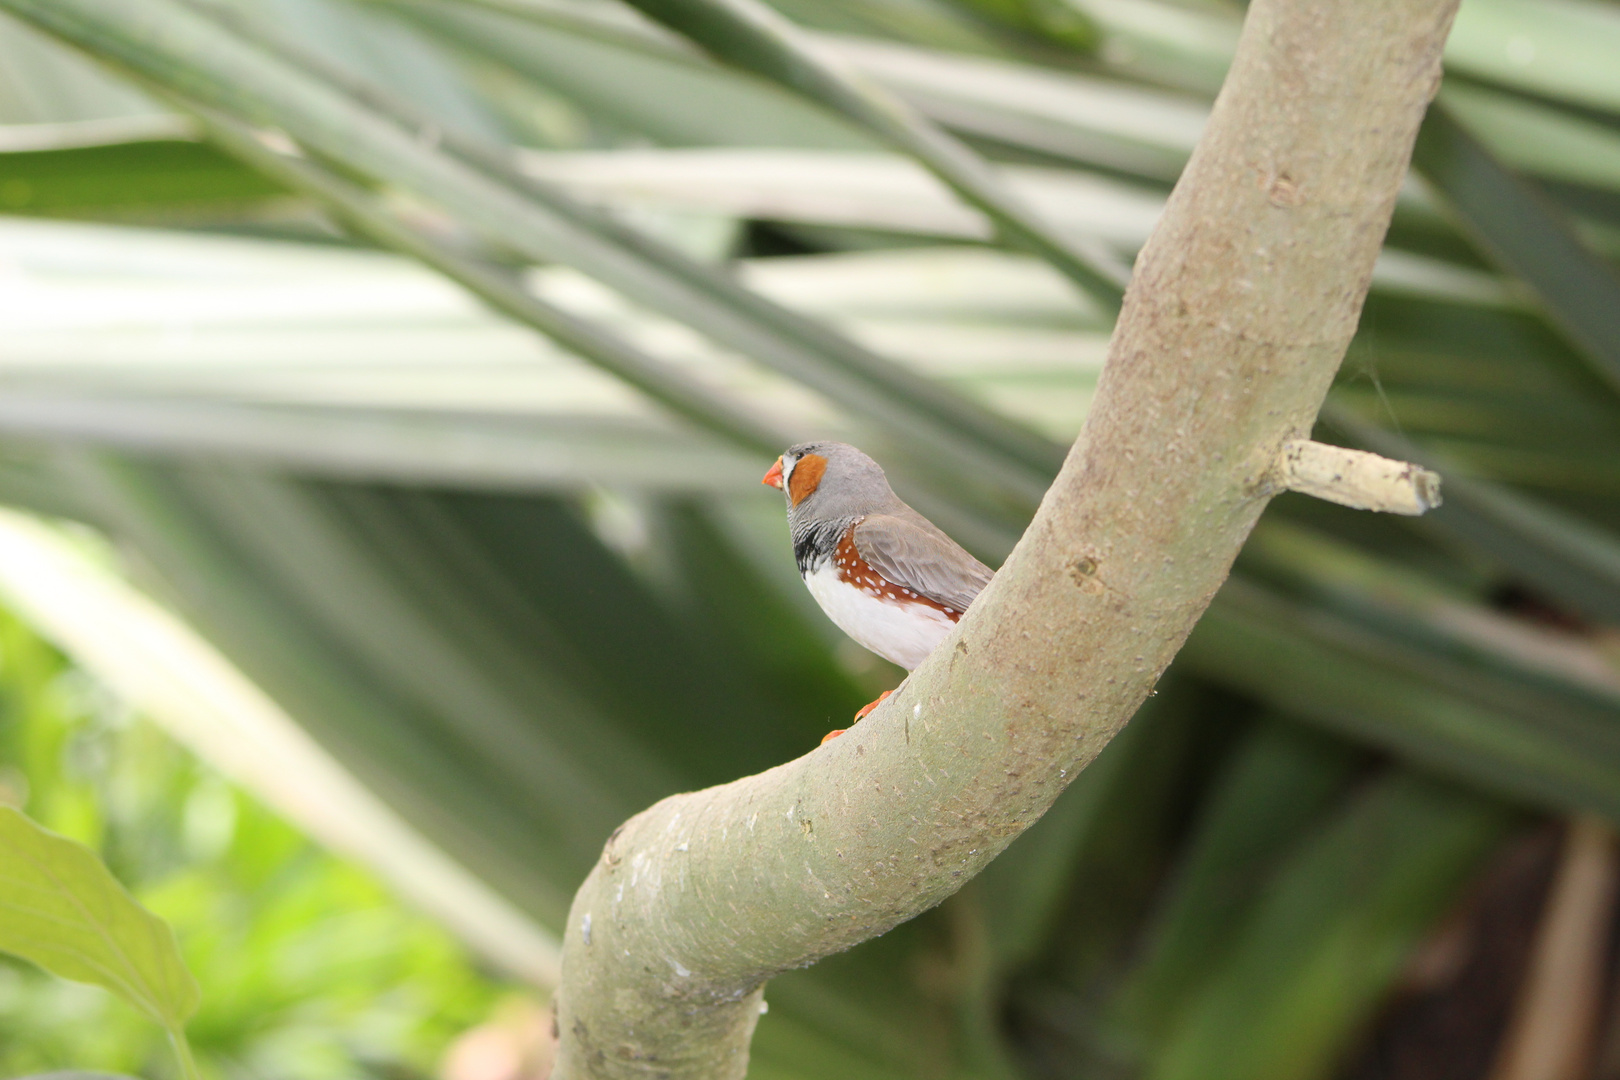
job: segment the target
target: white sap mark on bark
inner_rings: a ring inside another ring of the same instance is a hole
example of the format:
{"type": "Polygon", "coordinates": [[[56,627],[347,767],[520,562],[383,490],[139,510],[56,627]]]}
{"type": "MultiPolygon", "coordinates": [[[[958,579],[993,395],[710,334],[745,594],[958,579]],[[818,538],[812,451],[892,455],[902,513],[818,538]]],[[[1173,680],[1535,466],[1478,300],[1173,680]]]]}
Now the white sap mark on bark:
{"type": "Polygon", "coordinates": [[[623,899],[624,889],[624,885],[622,881],[616,886],[615,904],[621,903],[623,899]]]}
{"type": "Polygon", "coordinates": [[[788,821],[793,821],[795,812],[796,806],[790,805],[786,811],[785,816],[788,821]]]}
{"type": "Polygon", "coordinates": [[[766,1014],[769,1010],[768,1003],[762,998],[759,1005],[759,1013],[762,1015],[766,1014]]]}
{"type": "Polygon", "coordinates": [[[581,928],[582,939],[585,945],[589,946],[592,941],[592,915],[588,912],[582,917],[581,928]]]}
{"type": "Polygon", "coordinates": [[[758,816],[757,812],[750,815],[747,822],[747,826],[750,834],[754,833],[754,829],[758,816]]]}
{"type": "Polygon", "coordinates": [[[690,970],[685,967],[678,961],[672,960],[670,962],[677,977],[682,978],[688,978],[691,974],[690,970]]]}
{"type": "Polygon", "coordinates": [[[825,885],[818,876],[808,861],[804,865],[807,875],[817,888],[822,890],[823,898],[830,900],[831,896],[825,885]]]}
{"type": "Polygon", "coordinates": [[[675,850],[679,852],[687,852],[689,846],[687,842],[684,841],[676,846],[675,850]]]}
{"type": "Polygon", "coordinates": [[[646,852],[638,852],[631,860],[632,875],[629,884],[634,889],[645,876],[646,886],[650,892],[654,893],[658,892],[661,886],[661,878],[656,860],[646,852]]]}

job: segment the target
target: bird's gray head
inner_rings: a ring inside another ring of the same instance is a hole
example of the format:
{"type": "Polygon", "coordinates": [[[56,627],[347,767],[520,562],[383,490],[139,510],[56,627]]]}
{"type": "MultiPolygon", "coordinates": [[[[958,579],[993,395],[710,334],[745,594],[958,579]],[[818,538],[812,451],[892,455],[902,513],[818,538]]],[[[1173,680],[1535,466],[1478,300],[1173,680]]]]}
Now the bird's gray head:
{"type": "Polygon", "coordinates": [[[763,483],[782,489],[786,498],[790,523],[839,520],[892,511],[900,503],[890,487],[883,470],[875,461],[855,447],[838,442],[811,442],[796,445],[785,451],[764,477],[763,483]]]}

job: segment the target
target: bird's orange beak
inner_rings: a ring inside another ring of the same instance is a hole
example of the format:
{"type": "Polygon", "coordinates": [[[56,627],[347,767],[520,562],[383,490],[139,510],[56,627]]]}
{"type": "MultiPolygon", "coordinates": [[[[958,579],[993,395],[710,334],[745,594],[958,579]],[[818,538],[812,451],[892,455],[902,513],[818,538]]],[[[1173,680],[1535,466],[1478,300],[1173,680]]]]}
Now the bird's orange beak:
{"type": "Polygon", "coordinates": [[[763,484],[779,489],[783,488],[783,462],[779,456],[761,480],[763,484]]]}

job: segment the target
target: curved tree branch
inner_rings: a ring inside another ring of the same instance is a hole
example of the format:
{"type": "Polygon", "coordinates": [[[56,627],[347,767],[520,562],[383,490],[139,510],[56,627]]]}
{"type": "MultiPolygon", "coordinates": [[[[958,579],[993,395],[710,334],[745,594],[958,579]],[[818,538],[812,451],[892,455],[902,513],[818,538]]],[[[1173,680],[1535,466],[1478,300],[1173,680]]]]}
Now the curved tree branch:
{"type": "Polygon", "coordinates": [[[620,828],[576,897],[566,934],[559,1004],[559,1080],[611,1077],[742,1078],[765,979],[873,937],[944,900],[1038,818],[1140,705],[1208,603],[1273,490],[1283,445],[1306,437],[1353,332],[1423,112],[1439,81],[1441,50],[1457,0],[1256,0],[1209,127],[1138,262],[1094,405],[1080,437],[1025,536],[953,635],[873,716],[816,752],[757,776],[664,800],[620,828]]]}

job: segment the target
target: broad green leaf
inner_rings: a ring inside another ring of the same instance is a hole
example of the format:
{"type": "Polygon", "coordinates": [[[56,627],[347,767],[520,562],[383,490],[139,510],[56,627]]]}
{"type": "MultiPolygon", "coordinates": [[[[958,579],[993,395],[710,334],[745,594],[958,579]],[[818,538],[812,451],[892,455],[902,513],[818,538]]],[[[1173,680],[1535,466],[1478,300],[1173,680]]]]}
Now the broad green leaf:
{"type": "Polygon", "coordinates": [[[1498,805],[1423,777],[1396,771],[1365,790],[1326,828],[1315,834],[1276,876],[1241,927],[1229,958],[1196,996],[1183,1022],[1153,1052],[1147,1075],[1155,1080],[1310,1080],[1328,1076],[1363,1019],[1399,975],[1409,953],[1445,911],[1480,860],[1503,837],[1513,818],[1498,805]]]}
{"type": "MultiPolygon", "coordinates": [[[[879,145],[843,123],[831,135],[805,123],[804,117],[782,107],[788,103],[831,126],[831,115],[771,86],[769,95],[738,93],[749,80],[710,63],[686,41],[624,9],[564,0],[476,0],[454,8],[424,0],[378,0],[547,86],[554,86],[621,124],[666,145],[749,145],[871,150],[879,145]],[[721,78],[731,80],[722,115],[737,114],[740,128],[714,122],[716,109],[706,105],[721,78]],[[670,110],[669,100],[696,100],[693,110],[670,110]],[[505,17],[493,19],[460,7],[487,8],[505,17]],[[768,121],[766,134],[750,134],[768,121]]],[[[892,90],[934,122],[962,136],[1033,155],[1123,173],[1165,184],[1175,181],[1208,117],[1207,104],[1131,83],[887,40],[805,32],[815,48],[892,90]]]]}
{"type": "Polygon", "coordinates": [[[1041,0],[780,0],[771,6],[802,26],[832,35],[899,40],[924,46],[984,55],[1050,57],[1053,45],[1066,50],[1095,44],[1083,18],[1065,6],[1041,0]]]}
{"type": "Polygon", "coordinates": [[[1143,957],[1127,977],[1115,1001],[1110,1025],[1140,1053],[1161,1043],[1208,980],[1220,969],[1237,943],[1233,929],[1250,910],[1277,866],[1313,833],[1359,767],[1365,766],[1365,755],[1347,743],[1268,717],[1242,738],[1199,813],[1186,853],[1180,860],[1145,936],[1143,957]]]}
{"type": "Polygon", "coordinates": [[[1174,182],[1208,120],[1206,102],[1125,81],[867,39],[819,38],[816,46],[890,88],[934,121],[968,137],[996,146],[1111,172],[1123,172],[1167,185],[1174,182]]]}
{"type": "MultiPolygon", "coordinates": [[[[1620,542],[1610,531],[1550,504],[1496,484],[1451,473],[1445,506],[1423,519],[1420,529],[1457,540],[1493,559],[1515,578],[1529,583],[1571,609],[1609,622],[1620,618],[1620,542]]],[[[1348,435],[1353,443],[1389,456],[1412,459],[1447,473],[1445,462],[1423,454],[1406,440],[1354,419],[1331,404],[1322,414],[1331,427],[1348,435]]]]}
{"type": "MultiPolygon", "coordinates": [[[[1075,987],[1114,977],[1124,946],[1145,919],[1146,906],[1174,852],[1186,810],[1219,758],[1218,748],[1250,712],[1248,705],[1232,700],[1203,682],[1167,675],[1156,695],[1138,712],[1142,725],[1128,725],[1111,764],[1093,779],[1084,771],[1075,781],[1076,795],[1064,797],[1090,806],[1084,811],[1070,809],[1085,824],[1067,868],[1065,888],[1055,905],[1039,891],[1023,897],[1011,894],[1020,905],[1034,901],[1034,915],[1061,924],[1071,921],[1081,930],[1063,935],[1065,947],[1056,954],[1032,957],[1009,948],[1008,960],[1034,960],[1075,987]]],[[[1020,944],[1013,926],[995,935],[1012,946],[1020,944]]]]}
{"type": "MultiPolygon", "coordinates": [[[[914,162],[898,156],[830,151],[801,151],[685,149],[534,153],[521,158],[525,172],[564,187],[585,201],[627,205],[649,203],[734,217],[841,226],[954,239],[990,239],[992,225],[914,162]]],[[[1161,191],[1072,170],[1006,165],[1002,180],[1062,231],[1100,239],[1132,253],[1145,243],[1165,204],[1161,191]]],[[[1387,247],[1374,269],[1373,290],[1433,300],[1519,309],[1525,299],[1505,281],[1473,267],[1387,247]]]]}
{"type": "MultiPolygon", "coordinates": [[[[609,204],[646,201],[737,217],[832,225],[982,241],[992,239],[993,228],[983,215],[963,203],[920,165],[900,155],[870,152],[707,148],[693,149],[530,153],[520,159],[526,173],[562,186],[584,200],[609,204]]],[[[1011,166],[1002,168],[1002,181],[1064,232],[1095,237],[1130,251],[1142,246],[1163,208],[1163,192],[1071,170],[1011,166]]]]}
{"type": "Polygon", "coordinates": [[[1522,173],[1544,180],[1584,186],[1595,191],[1612,191],[1620,186],[1620,131],[1614,130],[1620,119],[1611,114],[1516,90],[1506,90],[1459,76],[1445,83],[1437,100],[1502,162],[1522,173]]]}
{"type": "MultiPolygon", "coordinates": [[[[278,495],[288,528],[306,535],[323,528],[333,547],[308,551],[308,565],[293,568],[293,579],[254,568],[252,549],[241,542],[256,510],[218,492],[225,478],[207,467],[167,473],[88,456],[69,463],[69,474],[94,496],[97,521],[155,555],[155,568],[187,617],[298,720],[333,756],[431,842],[448,851],[495,890],[553,931],[561,925],[573,887],[614,825],[636,809],[649,755],[624,748],[603,719],[580,706],[574,684],[556,684],[550,662],[517,669],[529,696],[515,703],[493,668],[505,668],[506,656],[468,657],[467,644],[453,645],[440,628],[427,645],[420,641],[425,616],[397,586],[381,601],[355,596],[355,614],[374,613],[383,601],[406,609],[408,624],[396,627],[368,621],[361,641],[350,641],[310,606],[311,590],[333,590],[332,566],[368,562],[361,537],[346,537],[330,519],[331,508],[309,505],[314,493],[294,486],[241,492],[250,503],[278,495]],[[469,660],[488,672],[476,691],[479,699],[447,718],[408,692],[396,690],[366,657],[395,643],[436,652],[430,664],[465,681],[469,660]],[[611,747],[620,766],[605,783],[555,740],[571,732],[611,747]],[[551,710],[570,721],[552,733],[536,720],[551,710]],[[469,714],[477,726],[462,734],[454,721],[469,714]]],[[[354,586],[376,588],[377,577],[393,578],[387,567],[371,566],[354,586]]],[[[674,788],[668,779],[653,785],[660,794],[674,788]]]]}
{"type": "Polygon", "coordinates": [[[1072,784],[1036,828],[1009,848],[1007,866],[999,859],[982,875],[984,902],[992,913],[983,934],[1008,986],[1003,994],[1009,1022],[1020,1030],[1043,1032],[1053,1076],[1114,1075],[1125,1064],[1118,1039],[1105,1029],[1105,1005],[1119,992],[1137,941],[1167,872],[1173,868],[1185,825],[1203,789],[1224,760],[1226,743],[1243,728],[1253,708],[1177,670],[1160,682],[1159,691],[1072,784]]]}
{"type": "Polygon", "coordinates": [[[1620,615],[1620,542],[1612,532],[1551,505],[1497,485],[1465,479],[1450,485],[1454,511],[1425,525],[1434,532],[1452,534],[1500,561],[1514,576],[1532,584],[1571,609],[1608,622],[1620,615]]]}
{"type": "Polygon", "coordinates": [[[1528,283],[1536,292],[1549,319],[1571,341],[1599,375],[1620,394],[1620,281],[1611,268],[1584,246],[1546,202],[1508,172],[1439,104],[1430,107],[1413,152],[1415,165],[1448,198],[1484,251],[1499,265],[1528,283]]]}
{"type": "MultiPolygon", "coordinates": [[[[1048,3],[1044,0],[950,0],[940,6],[941,10],[967,12],[985,25],[985,40],[1002,40],[1010,51],[1016,43],[1029,42],[1028,55],[1037,55],[1036,44],[1087,53],[1094,51],[1099,43],[1098,28],[1074,5],[1048,3]]],[[[803,21],[816,5],[791,3],[774,5],[796,20],[803,21]]],[[[906,39],[936,46],[947,46],[947,42],[923,33],[920,26],[917,32],[905,35],[906,39]]],[[[852,6],[850,0],[838,0],[839,6],[852,6]]]]}
{"type": "Polygon", "coordinates": [[[0,594],[6,606],[70,656],[80,668],[235,783],[249,789],[318,842],[363,861],[411,903],[441,920],[498,968],[548,989],[555,984],[559,945],[445,854],[402,825],[397,816],[312,742],[298,724],[185,624],[126,583],[104,561],[108,553],[84,543],[84,538],[8,510],[0,510],[0,594]]]}
{"type": "Polygon", "coordinates": [[[0,805],[0,950],[25,958],[62,977],[107,988],[171,1032],[178,1033],[199,1004],[199,990],[183,960],[170,927],[137,903],[91,850],[37,825],[15,808],[0,805]]]}
{"type": "MultiPolygon", "coordinates": [[[[8,392],[0,401],[0,426],[13,433],[173,451],[226,450],[326,475],[552,490],[598,484],[760,494],[759,475],[780,446],[744,452],[666,419],[619,383],[483,309],[458,289],[400,260],[342,248],[15,220],[0,227],[0,248],[19,272],[30,301],[0,311],[9,344],[0,367],[8,392]]],[[[1063,438],[1077,431],[1104,346],[1056,274],[1040,264],[975,248],[763,262],[743,267],[748,280],[763,293],[788,299],[906,356],[909,361],[1063,438]],[[979,325],[938,325],[935,311],[979,325]]],[[[674,373],[746,408],[752,427],[801,416],[820,432],[864,442],[858,430],[781,379],[762,375],[623,304],[571,271],[557,267],[530,278],[544,317],[580,320],[589,332],[669,350],[674,373]]]]}
{"type": "Polygon", "coordinates": [[[190,395],[136,397],[104,392],[19,392],[0,401],[0,427],[17,437],[108,448],[154,450],[169,456],[198,452],[229,454],[333,478],[549,491],[576,490],[598,484],[650,487],[673,492],[737,492],[759,483],[758,460],[706,438],[634,420],[581,417],[506,418],[480,413],[425,416],[407,409],[354,410],[336,406],[279,407],[273,404],[233,404],[190,395]]]}
{"type": "Polygon", "coordinates": [[[1197,748],[1213,726],[1200,724],[1219,710],[1208,691],[1188,680],[1169,677],[1092,766],[1080,774],[1049,811],[982,874],[978,885],[991,915],[985,928],[994,968],[1003,974],[1040,959],[1040,942],[1060,924],[1084,926],[1084,932],[1061,935],[1072,943],[1063,963],[1067,978],[1082,982],[1115,958],[1110,953],[1141,916],[1140,905],[1160,874],[1175,831],[1179,792],[1193,788],[1204,763],[1197,748]]]}
{"type": "Polygon", "coordinates": [[[909,1070],[876,1062],[792,1016],[785,1015],[784,994],[773,987],[767,1000],[775,1000],[772,1012],[762,1017],[750,1049],[749,1075],[760,1080],[800,1080],[813,1076],[836,1076],[850,1080],[901,1080],[911,1074],[909,1070]]]}
{"type": "Polygon", "coordinates": [[[1620,17],[1611,5],[1579,0],[1471,0],[1460,8],[1446,47],[1446,67],[1485,77],[1497,82],[1620,112],[1620,75],[1612,61],[1620,42],[1620,17]]]}
{"type": "MultiPolygon", "coordinates": [[[[30,300],[0,312],[9,347],[0,362],[0,427],[15,434],[172,452],[228,451],[327,476],[556,490],[594,483],[687,491],[756,493],[761,457],[665,420],[615,381],[482,309],[457,289],[401,260],[326,246],[15,220],[0,227],[0,245],[30,300]]],[[[1059,440],[1077,433],[1102,365],[1107,340],[1058,275],[1036,260],[978,248],[940,247],[747,261],[739,273],[757,291],[808,310],[1059,440]]],[[[766,379],[613,298],[570,271],[557,267],[531,277],[537,325],[574,320],[610,345],[675,346],[655,362],[756,417],[794,420],[860,443],[868,433],[809,401],[784,379],[766,379]]],[[[1593,404],[1573,392],[1549,401],[1528,397],[1520,375],[1511,394],[1501,395],[1503,435],[1556,412],[1563,437],[1578,429],[1567,410],[1593,404]]],[[[1446,378],[1470,392],[1486,372],[1484,355],[1471,349],[1468,363],[1446,378]]],[[[1438,273],[1408,286],[1430,298],[1461,298],[1438,273]]],[[[1392,396],[1399,392],[1392,332],[1383,335],[1380,358],[1392,396]]],[[[502,279],[496,283],[517,304],[530,302],[502,279]]],[[[1580,453],[1601,461],[1603,445],[1580,453]]],[[[902,461],[896,482],[910,485],[902,461]]]]}
{"type": "Polygon", "coordinates": [[[1099,53],[1112,70],[1137,78],[1212,95],[1219,89],[1236,48],[1241,26],[1240,9],[1203,8],[1149,0],[1070,0],[1100,26],[1104,41],[1099,53]]]}
{"type": "Polygon", "coordinates": [[[530,134],[527,128],[511,111],[501,106],[500,95],[483,88],[454,49],[398,19],[383,17],[350,3],[317,0],[181,0],[185,4],[216,19],[237,24],[248,19],[299,42],[309,55],[343,69],[386,94],[407,98],[422,116],[445,128],[491,141],[530,134]]]}
{"type": "Polygon", "coordinates": [[[146,122],[167,120],[160,107],[82,55],[7,15],[0,18],[0,68],[8,76],[0,85],[0,124],[69,124],[112,120],[146,122]]]}
{"type": "Polygon", "coordinates": [[[1567,627],[1550,626],[1514,616],[1488,604],[1481,581],[1473,588],[1440,581],[1391,558],[1379,557],[1321,531],[1273,517],[1265,519],[1252,536],[1239,561],[1240,572],[1272,582],[1305,599],[1370,626],[1394,639],[1482,664],[1494,670],[1605,702],[1620,712],[1620,672],[1591,639],[1567,627]]]}
{"type": "Polygon", "coordinates": [[[624,8],[603,5],[491,0],[451,4],[430,0],[383,0],[384,7],[487,60],[499,64],[541,87],[564,95],[588,116],[668,146],[783,146],[874,151],[878,145],[844,122],[790,94],[715,65],[690,44],[624,8]]]}
{"type": "Polygon", "coordinates": [[[789,22],[755,0],[631,0],[638,9],[687,36],[722,60],[804,94],[921,162],[973,206],[984,211],[1008,239],[1050,261],[1101,302],[1117,307],[1129,272],[1106,250],[1053,229],[1000,181],[986,163],[965,146],[915,113],[901,100],[846,73],[814,51],[789,22]]]}
{"type": "Polygon", "coordinates": [[[224,203],[233,205],[284,193],[284,189],[204,143],[172,136],[145,137],[155,124],[126,125],[92,121],[74,124],[0,128],[0,212],[51,215],[174,208],[201,210],[224,203]]]}
{"type": "MultiPolygon", "coordinates": [[[[1620,459],[1620,399],[1554,329],[1531,313],[1416,302],[1387,294],[1370,295],[1359,334],[1323,413],[1329,441],[1345,441],[1389,455],[1426,458],[1445,475],[1506,484],[1565,515],[1604,517],[1601,507],[1615,489],[1612,463],[1620,459]]],[[[1416,525],[1427,532],[1446,515],[1430,515],[1416,525]]]]}
{"type": "Polygon", "coordinates": [[[445,242],[390,215],[371,195],[321,167],[267,149],[250,130],[209,110],[201,112],[205,122],[223,144],[265,173],[332,206],[358,233],[383,245],[413,256],[462,285],[496,309],[532,327],[665,406],[668,410],[741,446],[767,455],[793,440],[782,429],[763,424],[700,383],[605,328],[539,299],[514,275],[460,254],[445,242]]]}
{"type": "Polygon", "coordinates": [[[1280,711],[1370,744],[1483,789],[1546,808],[1590,810],[1620,821],[1620,730],[1613,701],[1570,686],[1550,686],[1389,636],[1373,627],[1285,597],[1236,576],[1227,582],[1177,660],[1186,670],[1267,703],[1280,711]]]}
{"type": "Polygon", "coordinates": [[[738,286],[732,278],[514,173],[499,150],[474,144],[373,88],[358,87],[353,79],[247,21],[228,28],[172,0],[141,0],[138,8],[105,0],[71,0],[68,5],[6,0],[6,7],[183,96],[196,95],[243,121],[280,126],[303,144],[362,173],[386,176],[394,183],[444,205],[487,238],[538,260],[571,262],[637,301],[661,310],[726,344],[815,388],[857,414],[880,418],[910,436],[901,442],[919,469],[935,469],[937,485],[959,498],[975,498],[992,510],[1008,497],[1033,502],[1061,455],[1055,445],[862,348],[828,328],[738,286]],[[174,31],[153,39],[142,35],[152,17],[174,31]],[[972,462],[971,468],[945,477],[945,462],[972,462]]]}

